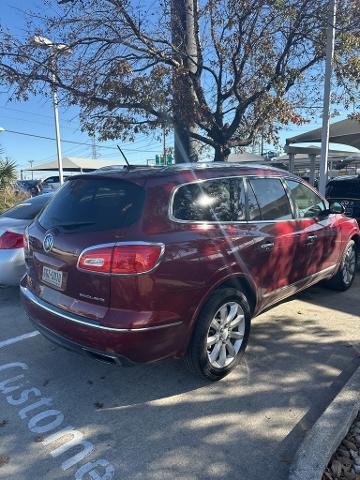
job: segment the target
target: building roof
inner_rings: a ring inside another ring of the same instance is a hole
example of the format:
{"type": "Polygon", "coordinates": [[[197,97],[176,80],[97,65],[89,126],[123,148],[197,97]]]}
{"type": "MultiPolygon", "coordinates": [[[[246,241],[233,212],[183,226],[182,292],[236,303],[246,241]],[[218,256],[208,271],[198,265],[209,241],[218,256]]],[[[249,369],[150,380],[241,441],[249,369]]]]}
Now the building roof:
{"type": "Polygon", "coordinates": [[[230,163],[253,162],[261,163],[265,161],[263,157],[260,155],[252,153],[246,153],[231,153],[226,161],[230,163]]]}

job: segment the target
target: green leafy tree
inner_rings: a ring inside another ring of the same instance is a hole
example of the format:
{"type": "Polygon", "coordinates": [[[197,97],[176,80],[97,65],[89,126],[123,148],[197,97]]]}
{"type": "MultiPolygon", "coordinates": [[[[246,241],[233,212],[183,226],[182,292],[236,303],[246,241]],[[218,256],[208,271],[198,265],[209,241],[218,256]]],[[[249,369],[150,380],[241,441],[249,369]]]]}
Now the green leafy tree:
{"type": "MultiPolygon", "coordinates": [[[[214,149],[216,160],[225,160],[231,148],[249,146],[259,133],[269,141],[275,138],[281,125],[304,123],[321,99],[321,92],[329,0],[198,0],[160,0],[153,2],[134,0],[63,0],[58,2],[48,0],[50,16],[29,14],[29,28],[26,40],[17,38],[3,28],[0,43],[0,80],[13,86],[14,96],[26,99],[30,93],[44,93],[44,84],[53,85],[52,73],[66,103],[80,106],[82,127],[92,135],[95,131],[100,139],[134,140],[137,133],[157,132],[163,125],[181,131],[191,139],[214,149]],[[46,49],[35,46],[32,40],[34,34],[47,36],[58,44],[68,45],[69,56],[64,54],[66,49],[46,49]]],[[[360,13],[360,2],[356,0],[343,0],[338,3],[334,86],[334,102],[340,102],[355,115],[359,106],[360,63],[358,58],[360,13]]],[[[190,155],[189,146],[185,141],[176,151],[176,161],[183,161],[190,155]]]]}

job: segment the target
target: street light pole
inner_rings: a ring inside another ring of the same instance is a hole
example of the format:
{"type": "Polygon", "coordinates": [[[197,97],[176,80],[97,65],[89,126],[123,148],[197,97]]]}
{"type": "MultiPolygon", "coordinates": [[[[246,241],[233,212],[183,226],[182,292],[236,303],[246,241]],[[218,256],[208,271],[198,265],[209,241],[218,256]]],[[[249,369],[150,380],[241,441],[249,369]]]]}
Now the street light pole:
{"type": "Polygon", "coordinates": [[[327,36],[325,68],[324,91],[323,107],[322,130],[321,145],[320,168],[319,190],[322,195],[325,195],[326,187],[328,176],[328,155],[329,139],[330,117],[331,80],[333,65],[333,61],[335,46],[336,5],[336,0],[331,0],[328,18],[327,36]]]}
{"type": "Polygon", "coordinates": [[[58,44],[54,43],[46,37],[38,36],[38,35],[33,38],[34,43],[39,47],[44,48],[49,48],[51,53],[50,54],[50,63],[51,73],[53,101],[54,118],[55,126],[56,143],[57,149],[57,154],[59,177],[59,182],[62,186],[63,182],[63,167],[61,146],[60,133],[59,121],[58,104],[58,99],[56,83],[56,71],[57,73],[56,57],[57,53],[64,53],[71,54],[71,49],[67,45],[63,44],[58,44]]]}
{"type": "Polygon", "coordinates": [[[52,54],[51,52],[52,57],[51,61],[52,65],[51,64],[52,70],[52,82],[53,104],[54,115],[55,129],[56,140],[57,152],[58,166],[59,176],[59,182],[61,186],[64,180],[63,179],[63,168],[62,155],[60,135],[59,119],[58,106],[58,98],[56,84],[56,63],[55,54],[52,46],[52,54]]]}

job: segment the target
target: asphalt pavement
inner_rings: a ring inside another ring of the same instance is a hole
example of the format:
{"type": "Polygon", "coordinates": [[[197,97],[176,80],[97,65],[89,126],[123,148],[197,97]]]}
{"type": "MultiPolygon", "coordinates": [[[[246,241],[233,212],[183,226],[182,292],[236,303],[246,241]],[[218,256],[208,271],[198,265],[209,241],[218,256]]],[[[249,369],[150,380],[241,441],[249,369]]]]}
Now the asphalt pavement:
{"type": "Polygon", "coordinates": [[[245,361],[229,376],[215,384],[198,379],[189,373],[181,361],[172,360],[129,368],[123,368],[102,364],[55,346],[36,333],[22,310],[18,288],[0,290],[0,478],[15,480],[50,480],[65,479],[88,480],[185,480],[196,479],[285,480],[293,457],[305,434],[360,363],[360,276],[348,292],[338,293],[316,286],[274,307],[253,320],[251,337],[245,361]]]}

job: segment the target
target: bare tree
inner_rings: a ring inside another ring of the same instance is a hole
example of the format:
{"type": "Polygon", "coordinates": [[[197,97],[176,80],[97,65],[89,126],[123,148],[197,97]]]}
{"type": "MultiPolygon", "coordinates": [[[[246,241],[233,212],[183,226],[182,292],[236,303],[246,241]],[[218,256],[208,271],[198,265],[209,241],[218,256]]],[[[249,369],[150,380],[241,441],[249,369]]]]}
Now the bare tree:
{"type": "MultiPolygon", "coordinates": [[[[248,146],[260,132],[269,140],[276,137],[279,125],[305,122],[303,106],[311,107],[319,100],[324,52],[328,0],[198,0],[156,0],[146,6],[139,0],[54,0],[49,3],[56,7],[56,14],[48,17],[29,13],[29,28],[27,40],[21,40],[2,29],[0,48],[0,81],[13,85],[15,97],[26,98],[31,93],[44,92],[44,85],[53,83],[49,50],[35,48],[31,40],[34,33],[47,36],[56,42],[67,44],[73,55],[57,57],[56,83],[67,103],[80,105],[82,126],[92,135],[96,131],[100,139],[134,139],[138,132],[155,132],[164,125],[175,129],[177,144],[177,162],[192,158],[192,140],[215,149],[215,160],[225,160],[231,148],[248,146]]],[[[339,1],[334,87],[334,96],[348,108],[358,109],[360,66],[357,55],[359,44],[360,3],[356,0],[339,1]]]]}

